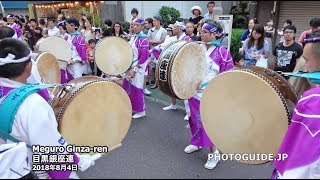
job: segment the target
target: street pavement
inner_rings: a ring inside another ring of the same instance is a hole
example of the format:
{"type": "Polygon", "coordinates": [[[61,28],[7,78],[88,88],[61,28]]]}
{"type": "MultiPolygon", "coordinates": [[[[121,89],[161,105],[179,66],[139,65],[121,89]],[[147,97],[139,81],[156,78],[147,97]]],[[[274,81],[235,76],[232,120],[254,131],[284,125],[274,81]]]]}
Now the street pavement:
{"type": "MultiPolygon", "coordinates": [[[[220,161],[214,170],[208,170],[204,168],[209,150],[208,148],[190,154],[186,154],[183,150],[189,143],[191,134],[190,129],[186,129],[187,121],[183,120],[185,115],[185,111],[181,109],[170,111],[163,111],[162,108],[169,103],[169,98],[163,94],[158,90],[152,90],[153,94],[146,98],[146,110],[147,116],[140,119],[133,119],[128,132],[122,143],[121,147],[110,152],[105,156],[96,161],[95,166],[89,168],[87,171],[78,173],[80,178],[92,178],[96,179],[101,178],[155,178],[172,178],[179,179],[183,178],[188,179],[203,178],[208,179],[225,178],[260,179],[260,178],[269,179],[273,170],[271,163],[259,165],[249,165],[234,161],[220,161]]],[[[177,103],[183,105],[182,100],[177,103]]]]}

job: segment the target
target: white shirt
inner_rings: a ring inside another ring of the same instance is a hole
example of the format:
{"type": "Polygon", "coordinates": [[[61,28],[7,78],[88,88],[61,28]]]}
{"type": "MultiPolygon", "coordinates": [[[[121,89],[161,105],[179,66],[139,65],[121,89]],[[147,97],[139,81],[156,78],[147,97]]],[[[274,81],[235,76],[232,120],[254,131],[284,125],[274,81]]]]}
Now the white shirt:
{"type": "Polygon", "coordinates": [[[55,28],[50,29],[49,27],[48,32],[48,36],[60,36],[60,32],[58,28],[55,26],[53,27],[55,28]]]}
{"type": "MultiPolygon", "coordinates": [[[[52,108],[39,94],[33,93],[26,98],[21,104],[14,118],[12,127],[12,131],[10,135],[17,139],[30,145],[37,144],[43,146],[66,146],[67,144],[58,131],[58,126],[56,118],[52,108]]],[[[23,85],[22,83],[4,78],[0,78],[0,86],[15,88],[18,88],[23,85]]],[[[28,157],[30,161],[32,158],[32,151],[28,147],[28,157]]],[[[1,138],[0,140],[0,144],[11,143],[11,141],[4,142],[1,138]]]]}

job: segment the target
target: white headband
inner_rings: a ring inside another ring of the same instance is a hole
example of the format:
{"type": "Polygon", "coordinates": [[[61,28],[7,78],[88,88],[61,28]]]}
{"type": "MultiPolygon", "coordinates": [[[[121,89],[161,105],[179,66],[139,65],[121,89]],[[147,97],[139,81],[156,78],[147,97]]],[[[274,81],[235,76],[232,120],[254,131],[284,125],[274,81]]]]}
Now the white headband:
{"type": "Polygon", "coordinates": [[[183,22],[176,21],[175,25],[179,26],[181,29],[181,30],[185,30],[186,27],[183,22]]]}
{"type": "Polygon", "coordinates": [[[10,53],[6,56],[8,57],[2,58],[0,58],[0,66],[11,63],[19,63],[29,60],[31,56],[32,51],[30,49],[30,54],[25,57],[18,59],[14,59],[15,57],[16,56],[10,53]]]}

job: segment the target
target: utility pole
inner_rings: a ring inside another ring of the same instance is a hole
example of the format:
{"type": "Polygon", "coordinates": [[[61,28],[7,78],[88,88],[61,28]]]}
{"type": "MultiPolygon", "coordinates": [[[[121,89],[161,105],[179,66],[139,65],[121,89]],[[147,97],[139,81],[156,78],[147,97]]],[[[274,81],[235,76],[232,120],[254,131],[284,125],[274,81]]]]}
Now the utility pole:
{"type": "Polygon", "coordinates": [[[2,4],[2,1],[0,1],[0,6],[2,7],[0,7],[3,14],[4,16],[5,13],[4,8],[2,4]]]}

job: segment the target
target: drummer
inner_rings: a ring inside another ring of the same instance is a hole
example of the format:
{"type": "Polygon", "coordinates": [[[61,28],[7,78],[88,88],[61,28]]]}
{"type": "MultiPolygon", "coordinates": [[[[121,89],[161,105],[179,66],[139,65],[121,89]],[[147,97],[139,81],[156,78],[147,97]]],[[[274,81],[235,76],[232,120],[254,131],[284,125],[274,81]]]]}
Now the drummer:
{"type": "MultiPolygon", "coordinates": [[[[27,83],[35,84],[38,83],[44,83],[41,81],[41,77],[38,71],[36,63],[33,59],[31,59],[32,65],[33,67],[30,75],[27,80],[27,83]]],[[[0,40],[5,38],[9,38],[14,36],[15,32],[13,28],[4,26],[2,27],[0,27],[0,40]]],[[[47,101],[53,98],[53,96],[48,90],[44,89],[44,90],[39,91],[39,94],[47,100],[47,101]]]]}
{"type": "MultiPolygon", "coordinates": [[[[5,102],[14,104],[19,102],[11,102],[19,100],[21,105],[18,107],[12,107],[17,109],[9,119],[13,119],[11,127],[11,133],[8,135],[31,146],[33,145],[48,146],[65,146],[69,145],[58,131],[56,119],[52,108],[43,98],[36,93],[32,93],[23,100],[19,99],[19,98],[6,100],[5,102]]],[[[5,38],[0,41],[0,104],[1,104],[0,108],[4,108],[4,100],[13,90],[21,87],[27,83],[27,79],[30,75],[32,70],[31,55],[31,50],[27,43],[13,38],[5,38]]],[[[61,179],[70,178],[78,178],[75,172],[70,171],[49,171],[46,173],[38,174],[39,178],[57,178],[61,179]]],[[[74,159],[74,163],[79,165],[80,170],[83,171],[95,163],[90,157],[88,157],[72,153],[74,159]]],[[[1,144],[12,143],[7,137],[1,137],[0,135],[1,144]]],[[[28,156],[29,162],[31,165],[32,153],[31,149],[28,149],[28,156]]],[[[0,118],[3,122],[7,122],[4,117],[4,113],[0,113],[0,118]]],[[[0,109],[1,112],[6,111],[12,111],[9,109],[0,109]]],[[[3,131],[8,132],[7,130],[3,129],[3,131]]],[[[0,167],[1,170],[5,167],[0,167]]],[[[18,93],[24,92],[23,90],[18,93]]]]}
{"type": "MultiPolygon", "coordinates": [[[[287,158],[280,161],[274,161],[273,165],[275,169],[272,175],[272,178],[281,179],[320,179],[320,107],[320,87],[318,86],[303,93],[302,97],[297,104],[293,114],[292,119],[278,152],[280,154],[287,154],[287,158]]],[[[320,30],[313,33],[310,38],[304,40],[305,44],[303,54],[304,59],[306,60],[305,65],[307,72],[320,72],[320,30]]],[[[310,81],[320,86],[320,76],[318,80],[309,79],[310,81]]]]}
{"type": "MultiPolygon", "coordinates": [[[[202,46],[205,52],[206,50],[206,57],[207,65],[208,69],[207,74],[203,81],[197,94],[188,100],[190,109],[190,114],[189,121],[191,133],[192,135],[190,143],[184,150],[187,153],[191,153],[196,151],[204,147],[209,147],[212,154],[213,153],[219,154],[218,150],[211,141],[207,135],[202,124],[200,113],[200,101],[204,90],[208,83],[217,75],[225,71],[233,68],[234,66],[231,54],[227,49],[221,46],[216,40],[216,36],[220,33],[215,22],[211,20],[205,23],[202,27],[201,33],[201,37],[202,41],[208,43],[202,46]]],[[[212,169],[216,166],[218,162],[215,158],[211,158],[211,159],[207,161],[204,167],[207,169],[212,169]]]]}
{"type": "Polygon", "coordinates": [[[86,53],[86,47],[85,38],[77,30],[79,26],[79,21],[73,18],[70,18],[66,20],[66,28],[68,32],[71,36],[67,40],[70,45],[72,50],[72,54],[71,59],[67,68],[71,75],[75,78],[81,77],[83,73],[84,63],[85,65],[87,60],[86,53]]]}

